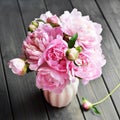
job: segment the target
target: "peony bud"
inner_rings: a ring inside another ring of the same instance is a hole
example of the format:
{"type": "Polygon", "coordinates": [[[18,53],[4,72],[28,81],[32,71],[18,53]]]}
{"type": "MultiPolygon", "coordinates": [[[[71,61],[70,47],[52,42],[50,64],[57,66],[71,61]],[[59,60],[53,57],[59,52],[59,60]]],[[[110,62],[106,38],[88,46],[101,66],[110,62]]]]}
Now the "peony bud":
{"type": "Polygon", "coordinates": [[[20,75],[24,75],[27,71],[27,65],[26,65],[24,60],[19,58],[15,58],[15,59],[10,60],[8,64],[9,65],[9,69],[10,67],[12,71],[14,74],[20,75]]]}
{"type": "Polygon", "coordinates": [[[72,49],[68,49],[66,52],[66,56],[68,60],[74,61],[78,58],[80,51],[75,48],[70,48],[72,49]]]}
{"type": "Polygon", "coordinates": [[[59,25],[59,18],[55,15],[51,17],[48,17],[47,19],[47,23],[49,23],[54,27],[60,26],[59,25]]]}
{"type": "Polygon", "coordinates": [[[39,25],[37,21],[32,21],[28,28],[28,30],[32,32],[37,28],[38,28],[38,24],[39,25]]]}
{"type": "Polygon", "coordinates": [[[38,22],[36,21],[32,21],[32,25],[34,25],[37,29],[38,25],[38,22]]]}
{"type": "Polygon", "coordinates": [[[49,17],[47,18],[47,22],[50,23],[58,24],[59,21],[57,16],[55,15],[51,17],[49,17]]]}
{"type": "Polygon", "coordinates": [[[83,101],[82,106],[82,108],[86,111],[90,110],[93,106],[92,103],[91,103],[87,100],[84,98],[82,98],[82,103],[83,101]]]}

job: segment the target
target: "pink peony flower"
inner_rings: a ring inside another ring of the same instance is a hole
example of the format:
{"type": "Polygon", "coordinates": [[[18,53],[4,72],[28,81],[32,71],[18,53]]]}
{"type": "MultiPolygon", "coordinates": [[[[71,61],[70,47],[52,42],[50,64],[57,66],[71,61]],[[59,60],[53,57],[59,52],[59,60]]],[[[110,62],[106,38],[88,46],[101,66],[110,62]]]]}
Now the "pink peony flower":
{"type": "Polygon", "coordinates": [[[74,71],[75,69],[75,76],[79,77],[80,78],[81,78],[83,83],[86,84],[91,80],[93,80],[101,76],[102,72],[102,67],[105,65],[106,61],[104,58],[104,57],[99,49],[96,48],[96,49],[83,52],[81,52],[77,61],[77,62],[79,66],[75,66],[74,69],[75,67],[74,71]]]}
{"type": "Polygon", "coordinates": [[[27,69],[27,64],[26,66],[25,61],[19,58],[15,58],[11,60],[10,60],[8,64],[9,65],[9,69],[10,67],[12,71],[14,74],[20,75],[24,75],[26,73],[27,69]]]}
{"type": "Polygon", "coordinates": [[[47,18],[49,18],[53,16],[53,14],[49,11],[48,10],[45,14],[41,14],[40,17],[40,19],[46,22],[47,22],[47,18]]]}
{"type": "Polygon", "coordinates": [[[67,64],[67,60],[65,54],[66,50],[68,47],[67,48],[67,43],[63,40],[61,36],[57,36],[57,38],[49,44],[49,45],[46,49],[44,53],[44,58],[48,65],[54,69],[61,72],[65,72],[67,70],[66,68],[67,64]]]}
{"type": "MultiPolygon", "coordinates": [[[[10,60],[9,65],[9,66],[15,74],[21,75],[25,74],[27,70],[27,66],[29,66],[29,69],[34,71],[37,72],[36,81],[36,85],[39,89],[43,88],[41,89],[57,92],[55,93],[60,93],[65,87],[68,84],[75,81],[77,77],[82,79],[83,84],[87,84],[89,81],[97,78],[101,76],[102,72],[102,67],[105,65],[106,61],[103,54],[102,53],[101,44],[102,36],[100,35],[102,31],[102,28],[100,24],[91,21],[89,17],[90,16],[82,16],[81,12],[77,11],[77,9],[73,9],[71,13],[67,11],[63,12],[65,13],[59,17],[55,15],[54,15],[49,11],[32,21],[28,28],[29,30],[28,34],[26,38],[23,42],[22,50],[23,50],[25,58],[26,61],[22,60],[23,59],[16,58],[12,60],[10,60]]],[[[86,103],[85,106],[86,108],[86,103]]]]}
{"type": "Polygon", "coordinates": [[[49,67],[42,67],[38,70],[36,78],[36,86],[40,89],[51,91],[56,92],[54,93],[58,93],[62,92],[62,91],[69,82],[68,75],[66,73],[60,72],[57,71],[49,67]]]}
{"type": "Polygon", "coordinates": [[[43,53],[47,47],[47,46],[52,40],[56,39],[57,34],[58,35],[62,35],[62,31],[61,31],[60,27],[52,28],[53,27],[47,24],[46,24],[42,26],[37,28],[34,32],[30,33],[29,32],[26,39],[23,43],[23,50],[27,58],[27,62],[31,65],[28,67],[32,70],[35,70],[36,71],[40,65],[44,62],[43,55],[43,53]]]}
{"type": "Polygon", "coordinates": [[[97,23],[91,21],[88,16],[82,16],[81,12],[77,11],[77,9],[72,9],[74,10],[70,13],[67,11],[64,12],[64,14],[60,16],[61,23],[62,29],[65,33],[71,36],[72,36],[76,33],[78,33],[78,38],[77,43],[81,46],[85,47],[86,48],[90,48],[95,46],[101,42],[102,38],[100,34],[102,31],[101,25],[97,23]]]}

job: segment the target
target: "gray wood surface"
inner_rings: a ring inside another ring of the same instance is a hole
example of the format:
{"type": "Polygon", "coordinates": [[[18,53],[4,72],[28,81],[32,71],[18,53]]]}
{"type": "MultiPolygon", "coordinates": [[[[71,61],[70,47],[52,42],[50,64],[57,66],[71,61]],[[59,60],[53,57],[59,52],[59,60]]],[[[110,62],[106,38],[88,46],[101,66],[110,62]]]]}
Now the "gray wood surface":
{"type": "Polygon", "coordinates": [[[80,106],[82,97],[86,97],[89,101],[94,102],[98,101],[102,98],[116,86],[120,81],[120,51],[119,47],[120,43],[120,33],[119,35],[120,29],[120,0],[100,0],[102,1],[96,0],[44,0],[0,0],[0,44],[1,48],[0,65],[1,70],[0,79],[0,120],[13,120],[11,119],[20,120],[80,120],[120,120],[120,88],[106,101],[102,104],[97,107],[101,112],[100,116],[95,115],[90,112],[83,112],[80,106]],[[85,15],[90,15],[90,19],[103,25],[103,30],[102,34],[103,38],[102,46],[107,62],[107,63],[103,69],[103,75],[95,81],[91,81],[90,84],[85,86],[80,83],[78,93],[76,97],[71,104],[64,108],[60,109],[55,108],[50,106],[45,100],[41,91],[36,88],[35,83],[35,73],[30,73],[22,77],[17,76],[12,73],[7,64],[9,60],[20,55],[21,53],[21,47],[22,43],[25,38],[28,26],[31,21],[35,18],[40,16],[40,14],[44,13],[49,10],[54,14],[60,15],[66,10],[70,11],[74,8],[76,8],[79,10],[85,15]]]}
{"type": "Polygon", "coordinates": [[[96,0],[96,2],[98,5],[98,6],[100,9],[104,17],[104,18],[106,21],[109,27],[109,28],[113,34],[117,42],[119,47],[120,47],[120,34],[119,36],[120,28],[120,1],[118,0],[103,0],[99,1],[101,0],[96,0]]]}
{"type": "Polygon", "coordinates": [[[10,0],[12,1],[6,0],[7,1],[1,0],[1,2],[0,6],[1,10],[0,14],[2,14],[2,16],[0,20],[2,29],[2,32],[0,33],[1,39],[1,46],[5,69],[6,73],[6,77],[8,85],[9,92],[13,110],[13,115],[14,119],[24,120],[38,120],[36,119],[48,120],[47,114],[45,108],[45,107],[41,94],[41,92],[36,88],[35,83],[35,75],[31,73],[26,75],[27,76],[22,77],[16,76],[18,75],[13,75],[9,68],[8,67],[7,62],[14,57],[16,57],[20,55],[21,51],[20,52],[21,48],[22,42],[25,37],[25,33],[23,24],[20,12],[17,1],[15,0],[10,0]],[[4,11],[4,14],[1,13],[4,11]]]}
{"type": "Polygon", "coordinates": [[[3,68],[4,66],[2,64],[2,60],[0,55],[0,118],[1,120],[6,119],[12,119],[13,118],[12,113],[12,109],[10,105],[9,96],[7,89],[8,91],[7,87],[7,84],[5,78],[5,74],[3,68]]]}

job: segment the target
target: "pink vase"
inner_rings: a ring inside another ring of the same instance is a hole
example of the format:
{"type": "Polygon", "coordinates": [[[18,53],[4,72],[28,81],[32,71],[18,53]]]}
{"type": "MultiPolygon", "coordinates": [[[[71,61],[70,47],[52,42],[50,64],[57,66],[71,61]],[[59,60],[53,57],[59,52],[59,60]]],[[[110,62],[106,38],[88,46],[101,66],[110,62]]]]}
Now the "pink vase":
{"type": "Polygon", "coordinates": [[[63,107],[64,107],[68,105],[73,99],[73,97],[74,99],[78,90],[79,81],[77,78],[76,81],[66,86],[62,92],[63,93],[57,94],[53,92],[45,91],[47,90],[43,91],[43,93],[45,98],[48,103],[55,107],[60,107],[58,108],[63,107]]]}

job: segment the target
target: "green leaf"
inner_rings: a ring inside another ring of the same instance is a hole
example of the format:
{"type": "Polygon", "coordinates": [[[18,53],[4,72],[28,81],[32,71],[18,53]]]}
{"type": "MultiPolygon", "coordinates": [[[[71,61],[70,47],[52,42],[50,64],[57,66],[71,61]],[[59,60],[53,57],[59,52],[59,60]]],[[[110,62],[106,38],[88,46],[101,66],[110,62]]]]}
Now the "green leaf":
{"type": "Polygon", "coordinates": [[[101,114],[95,106],[92,107],[93,112],[100,115],[101,114]]]}
{"type": "Polygon", "coordinates": [[[43,20],[38,18],[37,20],[36,18],[36,21],[45,23],[45,21],[43,21],[43,20]]]}
{"type": "Polygon", "coordinates": [[[78,33],[76,33],[76,34],[72,36],[70,40],[68,42],[68,46],[69,48],[73,48],[75,44],[75,40],[76,41],[78,37],[78,33]]]}

